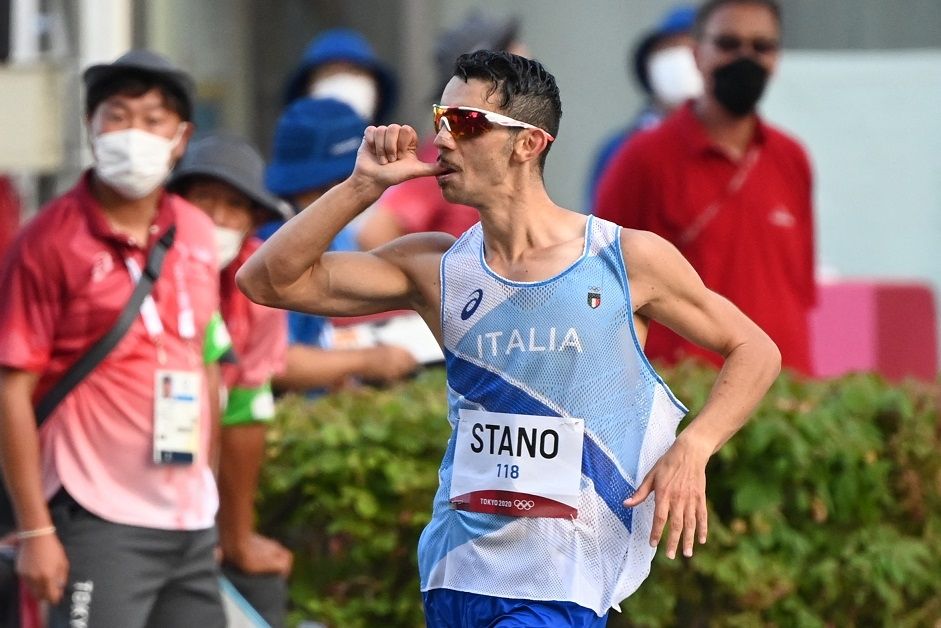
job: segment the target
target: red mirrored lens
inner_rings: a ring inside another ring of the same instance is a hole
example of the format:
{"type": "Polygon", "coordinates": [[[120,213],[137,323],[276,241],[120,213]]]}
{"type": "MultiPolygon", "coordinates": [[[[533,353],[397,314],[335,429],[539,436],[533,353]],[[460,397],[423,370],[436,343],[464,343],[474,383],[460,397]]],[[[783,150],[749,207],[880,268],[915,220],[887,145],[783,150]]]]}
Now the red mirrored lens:
{"type": "Polygon", "coordinates": [[[441,122],[441,118],[446,118],[451,135],[456,138],[477,136],[485,132],[491,128],[491,123],[486,119],[485,114],[477,111],[472,111],[455,108],[449,108],[442,111],[436,111],[435,120],[435,130],[440,132],[441,122]]]}

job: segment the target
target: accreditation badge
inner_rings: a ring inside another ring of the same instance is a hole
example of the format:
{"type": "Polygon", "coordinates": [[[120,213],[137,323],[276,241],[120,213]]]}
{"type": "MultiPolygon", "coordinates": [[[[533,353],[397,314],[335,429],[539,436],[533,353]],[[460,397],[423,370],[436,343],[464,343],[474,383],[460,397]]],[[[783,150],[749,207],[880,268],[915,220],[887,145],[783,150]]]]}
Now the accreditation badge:
{"type": "Polygon", "coordinates": [[[196,372],[167,370],[157,370],[155,377],[154,452],[153,459],[156,464],[192,464],[196,460],[199,444],[199,427],[201,410],[200,397],[202,386],[201,374],[196,372]]]}
{"type": "Polygon", "coordinates": [[[527,517],[576,518],[581,478],[582,455],[584,439],[584,420],[576,418],[523,415],[460,409],[457,429],[452,477],[449,497],[452,507],[461,510],[527,517]]]}

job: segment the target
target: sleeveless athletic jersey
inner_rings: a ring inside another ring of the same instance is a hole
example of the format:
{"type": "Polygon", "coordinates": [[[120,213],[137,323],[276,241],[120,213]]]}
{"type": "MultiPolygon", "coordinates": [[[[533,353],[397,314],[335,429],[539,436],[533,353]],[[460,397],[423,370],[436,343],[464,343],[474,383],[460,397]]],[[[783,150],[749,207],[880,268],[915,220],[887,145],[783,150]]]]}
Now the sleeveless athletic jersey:
{"type": "Polygon", "coordinates": [[[481,225],[472,226],[443,257],[441,264],[441,316],[448,379],[449,419],[453,431],[440,469],[432,519],[418,543],[422,591],[445,588],[507,598],[571,601],[602,615],[636,590],[649,572],[654,550],[648,545],[654,505],[653,496],[632,510],[622,504],[675,439],[676,427],[686,412],[643,355],[634,330],[629,290],[617,225],[600,219],[587,218],[584,254],[561,274],[541,282],[513,282],[499,276],[484,261],[481,225]],[[584,419],[585,428],[577,518],[515,517],[453,509],[448,503],[460,409],[584,419]]]}

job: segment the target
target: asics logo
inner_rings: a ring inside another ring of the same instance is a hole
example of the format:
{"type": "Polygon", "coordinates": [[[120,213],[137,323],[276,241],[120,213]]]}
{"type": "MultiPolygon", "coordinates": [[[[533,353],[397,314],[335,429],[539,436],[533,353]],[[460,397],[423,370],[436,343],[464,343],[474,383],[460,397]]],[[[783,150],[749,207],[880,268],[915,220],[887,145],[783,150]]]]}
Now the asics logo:
{"type": "Polygon", "coordinates": [[[513,501],[514,508],[519,510],[530,511],[535,505],[534,500],[525,500],[517,499],[513,501]]]}
{"type": "Polygon", "coordinates": [[[482,299],[483,294],[482,289],[477,289],[471,294],[470,299],[464,307],[461,313],[461,319],[466,320],[474,314],[482,299]]]}

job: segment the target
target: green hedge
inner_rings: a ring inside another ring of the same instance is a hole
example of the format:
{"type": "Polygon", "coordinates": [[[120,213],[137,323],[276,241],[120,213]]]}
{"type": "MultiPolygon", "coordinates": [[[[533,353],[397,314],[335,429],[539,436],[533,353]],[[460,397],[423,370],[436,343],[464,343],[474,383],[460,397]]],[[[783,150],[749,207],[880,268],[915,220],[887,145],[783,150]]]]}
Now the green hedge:
{"type": "MultiPolygon", "coordinates": [[[[941,617],[941,431],[935,388],[913,383],[893,386],[872,375],[857,375],[827,382],[809,382],[783,375],[751,421],[710,463],[708,493],[711,511],[709,541],[692,559],[669,560],[659,552],[650,577],[610,620],[610,626],[933,626],[941,617]]],[[[272,431],[259,508],[262,528],[281,539],[295,551],[296,559],[291,588],[295,618],[315,618],[331,626],[423,626],[415,552],[420,531],[428,521],[439,461],[448,437],[443,372],[430,370],[411,382],[384,391],[362,390],[333,396],[311,403],[294,397],[284,401],[272,431]]],[[[664,372],[674,391],[690,408],[701,408],[715,375],[708,369],[690,364],[664,372]]]]}

